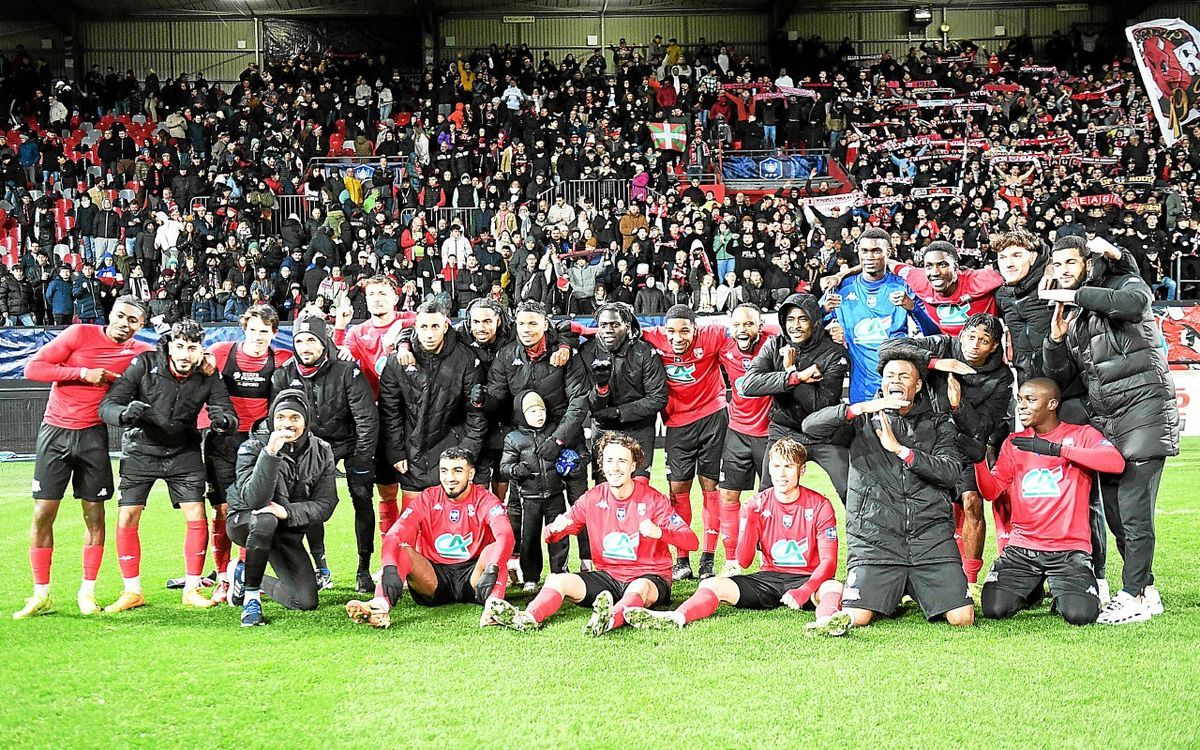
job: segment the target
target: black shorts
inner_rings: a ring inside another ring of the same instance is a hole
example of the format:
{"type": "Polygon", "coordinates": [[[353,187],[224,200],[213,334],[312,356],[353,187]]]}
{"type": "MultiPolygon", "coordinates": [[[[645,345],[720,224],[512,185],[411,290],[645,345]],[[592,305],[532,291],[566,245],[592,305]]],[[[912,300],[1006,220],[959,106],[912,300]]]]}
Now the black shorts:
{"type": "Polygon", "coordinates": [[[207,429],[203,443],[204,465],[206,478],[208,485],[208,500],[213,507],[226,503],[226,495],[228,488],[234,483],[236,476],[236,461],[238,449],[249,437],[249,432],[239,432],[227,434],[218,433],[214,430],[207,429]]]}
{"type": "Polygon", "coordinates": [[[720,469],[719,489],[742,491],[753,490],[757,485],[755,480],[763,465],[768,439],[765,435],[760,437],[746,435],[730,428],[725,437],[720,469]]]}
{"type": "Polygon", "coordinates": [[[410,588],[410,592],[415,603],[424,606],[439,606],[458,603],[477,604],[474,588],[470,581],[478,562],[477,558],[458,563],[448,564],[430,563],[435,573],[437,584],[432,596],[426,596],[410,588]]]}
{"type": "Polygon", "coordinates": [[[388,460],[385,436],[381,429],[375,455],[374,480],[375,485],[387,485],[398,484],[400,480],[400,475],[388,460]]]}
{"type": "MultiPolygon", "coordinates": [[[[605,591],[612,593],[614,601],[620,600],[632,581],[627,583],[620,581],[605,571],[587,571],[577,574],[585,583],[585,596],[578,604],[582,607],[591,607],[599,594],[605,591]]],[[[666,606],[670,604],[671,596],[671,583],[660,576],[653,574],[647,574],[633,580],[646,579],[654,585],[657,593],[656,600],[652,606],[666,606]]]]}
{"type": "Polygon", "coordinates": [[[843,595],[843,607],[869,610],[885,616],[893,616],[905,594],[910,595],[918,602],[928,620],[933,620],[954,609],[964,606],[974,606],[961,562],[944,562],[916,566],[896,565],[857,565],[849,569],[843,595]]]}
{"type": "Polygon", "coordinates": [[[677,427],[667,427],[665,444],[667,480],[672,482],[689,481],[696,475],[717,481],[721,472],[721,460],[725,438],[728,428],[728,413],[724,409],[689,424],[677,427]]]}
{"type": "Polygon", "coordinates": [[[1063,594],[1080,594],[1094,597],[1098,596],[1097,582],[1093,571],[1091,554],[1077,550],[1052,552],[1034,550],[1008,545],[1000,556],[995,559],[984,583],[984,588],[995,587],[1025,599],[1035,595],[1040,600],[1045,582],[1049,581],[1051,596],[1056,599],[1063,594]]]}
{"type": "Polygon", "coordinates": [[[203,502],[206,484],[202,461],[198,453],[166,459],[140,460],[128,458],[121,458],[118,506],[144,506],[155,482],[160,479],[166,482],[172,506],[178,509],[181,503],[203,502]]]}
{"type": "MultiPolygon", "coordinates": [[[[811,576],[770,571],[759,571],[755,573],[731,576],[730,580],[739,588],[739,600],[735,606],[744,609],[771,610],[782,606],[781,598],[789,591],[801,587],[807,583],[811,576]]],[[[806,608],[811,608],[811,598],[801,604],[806,608]]]]}
{"type": "Polygon", "coordinates": [[[103,501],[114,495],[114,481],[109,453],[108,425],[102,424],[82,429],[63,428],[43,423],[39,430],[36,443],[36,460],[32,484],[32,498],[44,500],[62,500],[69,481],[76,500],[103,501]]]}

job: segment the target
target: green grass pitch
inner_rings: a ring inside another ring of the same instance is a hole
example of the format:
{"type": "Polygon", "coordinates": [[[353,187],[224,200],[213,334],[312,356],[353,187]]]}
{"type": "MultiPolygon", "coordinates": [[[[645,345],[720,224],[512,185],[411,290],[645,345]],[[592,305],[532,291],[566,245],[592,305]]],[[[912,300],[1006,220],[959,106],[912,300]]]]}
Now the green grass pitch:
{"type": "MultiPolygon", "coordinates": [[[[330,525],[328,543],[336,584],[314,613],[289,613],[267,602],[268,628],[241,630],[232,607],[185,613],[162,581],[181,572],[183,521],[157,486],[142,524],[143,574],[149,606],[121,615],[82,619],[75,606],[82,521],[75,502],[65,501],[58,520],[53,592],[59,613],[19,623],[8,618],[30,592],[27,544],[32,463],[0,465],[0,640],[0,748],[62,747],[235,748],[566,748],[819,748],[847,746],[881,748],[1200,748],[1200,499],[1200,440],[1192,439],[1167,468],[1159,500],[1156,574],[1168,611],[1151,622],[1132,626],[1071,628],[1043,607],[1002,623],[986,622],[963,632],[925,623],[916,609],[840,639],[805,638],[802,629],[812,613],[737,611],[729,608],[681,633],[619,631],[593,641],[580,634],[588,612],[568,604],[542,631],[531,634],[479,629],[477,607],[419,608],[406,597],[387,632],[348,622],[341,605],[351,598],[354,558],[351,506],[345,497],[330,525]]],[[[121,587],[114,546],[115,507],[109,506],[109,541],[97,593],[102,606],[115,598],[121,587]]],[[[833,496],[826,477],[815,466],[806,484],[833,496]]],[[[689,581],[674,588],[675,605],[695,590],[689,581]]],[[[1119,586],[1119,556],[1110,554],[1109,579],[1119,586]]],[[[661,455],[654,485],[662,488],[661,455]]]]}

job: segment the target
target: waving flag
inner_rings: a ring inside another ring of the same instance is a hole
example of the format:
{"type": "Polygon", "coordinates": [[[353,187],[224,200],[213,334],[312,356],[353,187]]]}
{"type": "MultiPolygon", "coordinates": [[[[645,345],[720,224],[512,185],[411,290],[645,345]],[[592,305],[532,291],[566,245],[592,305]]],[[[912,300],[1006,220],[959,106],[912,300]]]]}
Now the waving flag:
{"type": "Polygon", "coordinates": [[[1125,29],[1156,117],[1168,146],[1173,145],[1181,136],[1185,125],[1200,119],[1200,32],[1180,19],[1163,19],[1136,24],[1125,29]]]}
{"type": "Polygon", "coordinates": [[[683,152],[686,148],[686,130],[685,125],[667,122],[652,122],[648,124],[652,138],[654,147],[660,150],[666,150],[683,152]]]}

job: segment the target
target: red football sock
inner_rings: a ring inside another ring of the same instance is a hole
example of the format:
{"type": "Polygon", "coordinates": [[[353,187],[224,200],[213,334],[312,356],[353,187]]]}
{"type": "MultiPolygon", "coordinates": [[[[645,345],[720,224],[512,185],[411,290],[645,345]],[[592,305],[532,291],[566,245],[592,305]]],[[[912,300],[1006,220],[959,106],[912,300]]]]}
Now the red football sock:
{"type": "Polygon", "coordinates": [[[185,562],[185,573],[190,576],[202,575],[206,557],[208,536],[205,521],[188,521],[184,544],[185,562]]]}
{"type": "Polygon", "coordinates": [[[700,588],[677,609],[684,616],[685,622],[689,622],[709,617],[716,612],[719,606],[719,598],[712,590],[705,588],[700,588]]]}
{"type": "Polygon", "coordinates": [[[736,561],[736,550],[739,527],[740,503],[734,503],[722,502],[720,509],[720,520],[721,536],[725,552],[726,561],[736,561]]]}
{"type": "MultiPolygon", "coordinates": [[[[692,519],[692,511],[689,491],[682,493],[671,493],[669,497],[673,509],[684,521],[690,527],[692,519]]],[[[678,553],[677,556],[681,558],[687,558],[687,553],[678,553]]]]}
{"type": "Polygon", "coordinates": [[[830,616],[839,610],[842,602],[842,591],[824,593],[816,607],[816,618],[819,619],[830,616]]]}
{"type": "Polygon", "coordinates": [[[978,577],[983,565],[982,559],[965,559],[963,562],[963,567],[968,583],[974,584],[978,582],[978,577]]]}
{"type": "Polygon", "coordinates": [[[231,542],[228,536],[225,521],[214,518],[211,525],[211,543],[215,565],[218,573],[225,573],[230,560],[231,542]]]}
{"type": "Polygon", "coordinates": [[[527,608],[527,612],[531,615],[536,622],[541,623],[560,609],[563,602],[563,595],[550,587],[543,587],[527,608]]]}
{"type": "Polygon", "coordinates": [[[29,553],[33,575],[34,585],[49,585],[50,581],[50,575],[53,547],[31,547],[29,553]]]}
{"type": "Polygon", "coordinates": [[[613,617],[613,628],[619,628],[625,624],[624,611],[631,607],[644,607],[644,601],[640,595],[635,592],[627,592],[615,606],[612,613],[613,617]]]}
{"type": "Polygon", "coordinates": [[[96,581],[101,566],[104,550],[104,545],[85,545],[82,552],[83,562],[83,580],[88,581],[96,581]]]}
{"type": "Polygon", "coordinates": [[[379,525],[381,537],[388,532],[399,517],[399,505],[397,500],[379,500],[379,525]]]}
{"type": "Polygon", "coordinates": [[[123,578],[137,578],[140,573],[140,559],[141,551],[138,527],[117,527],[117,534],[116,543],[119,565],[123,578]]]}
{"type": "Polygon", "coordinates": [[[479,559],[483,561],[485,568],[489,565],[495,564],[498,568],[498,577],[490,592],[490,596],[503,599],[508,585],[508,573],[507,560],[501,562],[502,547],[499,541],[495,541],[485,547],[480,551],[479,559]]]}
{"type": "Polygon", "coordinates": [[[720,502],[718,490],[702,490],[702,499],[703,552],[711,554],[715,552],[720,536],[720,502]]]}

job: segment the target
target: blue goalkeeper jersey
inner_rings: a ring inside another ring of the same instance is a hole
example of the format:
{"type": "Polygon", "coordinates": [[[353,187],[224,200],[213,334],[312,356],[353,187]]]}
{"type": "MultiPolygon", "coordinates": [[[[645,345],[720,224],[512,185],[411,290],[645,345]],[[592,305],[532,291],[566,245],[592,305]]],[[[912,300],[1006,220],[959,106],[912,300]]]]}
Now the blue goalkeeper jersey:
{"type": "Polygon", "coordinates": [[[927,336],[940,331],[925,311],[920,301],[900,276],[888,272],[880,281],[870,282],[858,274],[845,278],[836,291],[842,297],[841,305],[832,314],[844,329],[846,346],[850,357],[850,404],[873,399],[882,383],[878,371],[878,353],[880,345],[889,338],[908,336],[910,317],[927,336]],[[890,295],[899,290],[916,301],[912,313],[891,302],[890,295]]]}

